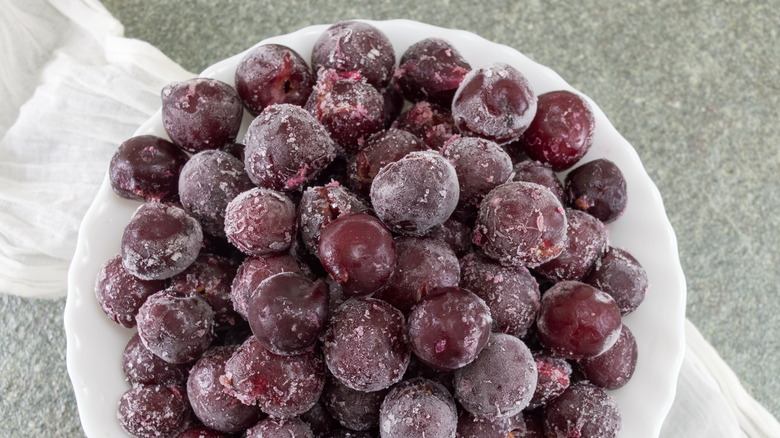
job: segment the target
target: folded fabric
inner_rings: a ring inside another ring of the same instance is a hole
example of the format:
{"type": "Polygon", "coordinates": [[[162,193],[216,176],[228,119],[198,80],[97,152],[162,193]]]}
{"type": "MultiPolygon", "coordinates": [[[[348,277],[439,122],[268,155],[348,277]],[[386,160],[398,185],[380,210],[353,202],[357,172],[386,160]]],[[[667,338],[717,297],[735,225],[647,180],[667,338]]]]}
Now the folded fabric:
{"type": "MultiPolygon", "coordinates": [[[[12,0],[4,5],[4,12],[0,17],[0,46],[6,62],[0,66],[0,100],[6,103],[0,110],[0,233],[0,292],[30,297],[60,297],[65,295],[67,271],[75,246],[79,223],[104,177],[109,160],[118,144],[128,138],[160,105],[159,90],[166,84],[193,76],[150,45],[140,41],[122,38],[123,27],[99,2],[92,0],[12,0]]],[[[687,349],[678,385],[677,396],[660,436],[665,438],[780,437],[780,423],[745,392],[734,374],[690,322],[686,322],[687,349]]]]}

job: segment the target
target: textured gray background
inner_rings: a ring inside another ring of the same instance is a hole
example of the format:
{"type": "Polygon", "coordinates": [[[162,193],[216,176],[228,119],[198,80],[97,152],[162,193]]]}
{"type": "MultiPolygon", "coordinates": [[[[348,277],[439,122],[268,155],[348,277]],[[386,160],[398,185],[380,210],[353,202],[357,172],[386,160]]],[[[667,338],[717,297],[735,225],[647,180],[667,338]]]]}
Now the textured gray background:
{"type": "MultiPolygon", "coordinates": [[[[778,68],[780,61],[778,1],[580,1],[575,7],[560,1],[513,2],[490,0],[480,2],[399,0],[390,2],[244,1],[105,0],[104,5],[126,26],[126,35],[148,41],[188,69],[196,72],[269,36],[290,32],[307,25],[353,18],[385,19],[408,18],[442,26],[469,30],[494,41],[512,46],[551,68],[598,103],[619,131],[633,144],[660,190],[679,241],[680,255],[688,284],[688,316],[739,375],[748,391],[775,415],[780,415],[780,356],[779,247],[780,141],[778,68]]],[[[63,301],[34,301],[0,295],[0,437],[72,437],[83,436],[65,367],[65,341],[62,326],[63,301]]]]}

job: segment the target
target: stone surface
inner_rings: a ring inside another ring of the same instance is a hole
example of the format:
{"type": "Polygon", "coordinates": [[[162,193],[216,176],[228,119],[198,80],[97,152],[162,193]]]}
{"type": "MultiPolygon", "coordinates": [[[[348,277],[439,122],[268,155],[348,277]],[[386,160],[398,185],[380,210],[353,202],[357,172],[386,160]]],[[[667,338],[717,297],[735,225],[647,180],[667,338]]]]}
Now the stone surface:
{"type": "MultiPolygon", "coordinates": [[[[514,47],[539,62],[550,67],[599,104],[618,130],[632,143],[659,188],[678,238],[681,259],[688,283],[688,316],[733,368],[749,392],[775,415],[780,417],[780,317],[780,269],[780,204],[774,199],[780,191],[780,127],[777,116],[780,93],[776,78],[780,57],[778,38],[779,9],[775,1],[663,0],[614,3],[585,0],[572,7],[569,2],[531,0],[523,2],[484,0],[476,9],[470,1],[421,2],[413,0],[338,2],[288,0],[283,2],[107,0],[103,3],[125,26],[127,36],[147,40],[189,70],[198,71],[216,61],[239,52],[266,37],[291,32],[307,25],[353,18],[387,19],[407,18],[442,26],[472,31],[488,39],[514,47]]],[[[65,370],[65,345],[62,317],[64,301],[34,301],[0,295],[0,395],[0,437],[43,436],[82,437],[70,383],[65,370]]]]}

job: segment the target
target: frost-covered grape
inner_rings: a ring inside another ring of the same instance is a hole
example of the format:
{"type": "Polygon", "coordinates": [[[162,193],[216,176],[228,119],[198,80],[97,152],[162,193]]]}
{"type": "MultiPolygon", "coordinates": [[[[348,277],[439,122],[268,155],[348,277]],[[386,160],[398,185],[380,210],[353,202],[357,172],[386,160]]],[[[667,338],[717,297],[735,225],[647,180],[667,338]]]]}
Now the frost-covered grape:
{"type": "Polygon", "coordinates": [[[411,152],[400,160],[384,166],[375,177],[370,190],[371,202],[378,216],[392,231],[406,235],[418,236],[426,234],[431,229],[444,223],[454,211],[459,199],[459,190],[457,174],[454,168],[445,158],[433,151],[411,152]]]}
{"type": "Polygon", "coordinates": [[[109,179],[114,192],[124,198],[149,201],[155,200],[162,201],[173,201],[178,193],[178,185],[179,173],[188,159],[187,155],[172,143],[164,139],[150,135],[142,135],[128,139],[120,145],[112,157],[109,167],[109,179]]]}
{"type": "Polygon", "coordinates": [[[606,230],[602,222],[587,213],[578,210],[566,209],[566,215],[567,221],[566,242],[563,250],[557,257],[536,267],[534,271],[554,281],[575,280],[581,280],[606,250],[608,241],[606,230]]]}
{"type": "Polygon", "coordinates": [[[245,254],[257,256],[287,251],[292,243],[295,235],[296,225],[296,211],[294,203],[282,193],[272,190],[260,188],[255,188],[242,193],[232,200],[227,206],[225,214],[225,232],[229,241],[245,254]]]}
{"type": "Polygon", "coordinates": [[[185,390],[179,386],[153,385],[145,385],[141,384],[133,387],[120,397],[118,408],[118,417],[121,427],[130,435],[137,438],[156,438],[170,436],[182,430],[191,415],[185,390]]]}
{"type": "Polygon", "coordinates": [[[383,438],[404,438],[415,437],[438,438],[455,438],[457,425],[457,410],[452,397],[442,385],[432,381],[419,378],[405,381],[393,387],[386,397],[381,406],[380,413],[380,433],[383,438]]]}
{"type": "Polygon", "coordinates": [[[334,416],[342,426],[359,431],[368,430],[377,427],[379,423],[379,412],[380,406],[389,389],[370,392],[358,391],[345,386],[336,379],[330,378],[326,384],[322,398],[328,411],[334,416]]]}
{"type": "Polygon", "coordinates": [[[561,395],[548,404],[544,411],[544,429],[548,438],[568,438],[573,436],[585,438],[616,438],[621,426],[621,417],[616,402],[602,389],[587,382],[580,382],[571,386],[561,395]]]}
{"type": "Polygon", "coordinates": [[[647,273],[638,261],[627,251],[619,248],[609,247],[603,257],[595,262],[592,270],[584,277],[583,281],[611,295],[615,300],[623,316],[635,311],[643,301],[648,287],[647,273]]]}
{"type": "Polygon", "coordinates": [[[618,339],[612,347],[598,356],[583,359],[578,362],[579,368],[587,380],[596,385],[606,389],[616,389],[625,385],[633,375],[636,365],[638,353],[636,341],[632,333],[627,326],[623,325],[618,339]]]}
{"type": "Polygon", "coordinates": [[[493,333],[480,354],[473,362],[454,372],[455,395],[463,407],[474,415],[490,415],[502,417],[515,415],[528,406],[537,383],[537,371],[535,362],[529,349],[522,341],[513,336],[501,333],[493,333]]]}
{"type": "Polygon", "coordinates": [[[250,293],[254,291],[262,281],[276,274],[284,272],[293,272],[308,276],[311,274],[308,270],[299,260],[287,253],[280,253],[248,258],[239,266],[231,286],[230,297],[234,308],[242,317],[247,318],[247,301],[250,293]]]}
{"type": "Polygon", "coordinates": [[[370,298],[357,298],[346,301],[331,316],[327,330],[323,338],[323,350],[328,368],[341,383],[353,389],[363,391],[376,391],[387,388],[402,379],[408,365],[411,354],[407,339],[404,318],[401,312],[382,300],[370,298]]]}
{"type": "Polygon", "coordinates": [[[132,328],[136,326],[136,317],[138,310],[146,299],[152,294],[165,288],[167,283],[162,280],[143,280],[133,275],[124,268],[120,255],[116,255],[102,265],[96,279],[95,293],[98,303],[105,314],[112,320],[123,327],[132,328]]]}
{"type": "Polygon", "coordinates": [[[471,70],[471,66],[462,56],[458,50],[447,41],[437,38],[428,38],[417,42],[408,48],[401,57],[398,68],[395,73],[396,83],[403,96],[413,102],[424,100],[447,107],[451,105],[455,93],[466,74],[471,70]]]}
{"type": "Polygon", "coordinates": [[[137,332],[127,344],[123,352],[122,359],[123,371],[128,381],[133,384],[181,385],[185,384],[190,367],[190,364],[173,364],[166,361],[157,356],[144,346],[137,332]]]}

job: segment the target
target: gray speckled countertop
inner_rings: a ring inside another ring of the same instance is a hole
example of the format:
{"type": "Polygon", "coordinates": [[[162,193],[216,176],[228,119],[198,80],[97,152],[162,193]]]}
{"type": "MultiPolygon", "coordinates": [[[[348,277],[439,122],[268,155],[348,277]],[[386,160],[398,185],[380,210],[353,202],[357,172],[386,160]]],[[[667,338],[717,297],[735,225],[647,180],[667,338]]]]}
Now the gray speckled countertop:
{"type": "MultiPolygon", "coordinates": [[[[238,52],[264,38],[310,25],[352,18],[388,19],[407,18],[442,26],[468,30],[517,49],[558,72],[567,81],[597,102],[620,132],[635,146],[648,172],[659,187],[679,241],[680,258],[688,281],[688,316],[742,380],[747,390],[776,416],[780,416],[780,278],[780,203],[775,199],[780,193],[780,87],[777,81],[780,52],[778,29],[780,10],[776,1],[700,0],[640,0],[632,2],[581,1],[575,8],[563,1],[522,1],[484,0],[476,7],[469,1],[422,2],[415,0],[360,2],[300,1],[104,0],[105,5],[126,27],[126,35],[150,42],[190,71],[197,71],[214,62],[238,52]]],[[[0,306],[0,437],[77,437],[83,435],[65,366],[65,339],[62,324],[63,301],[35,301],[1,295],[0,306]]]]}

